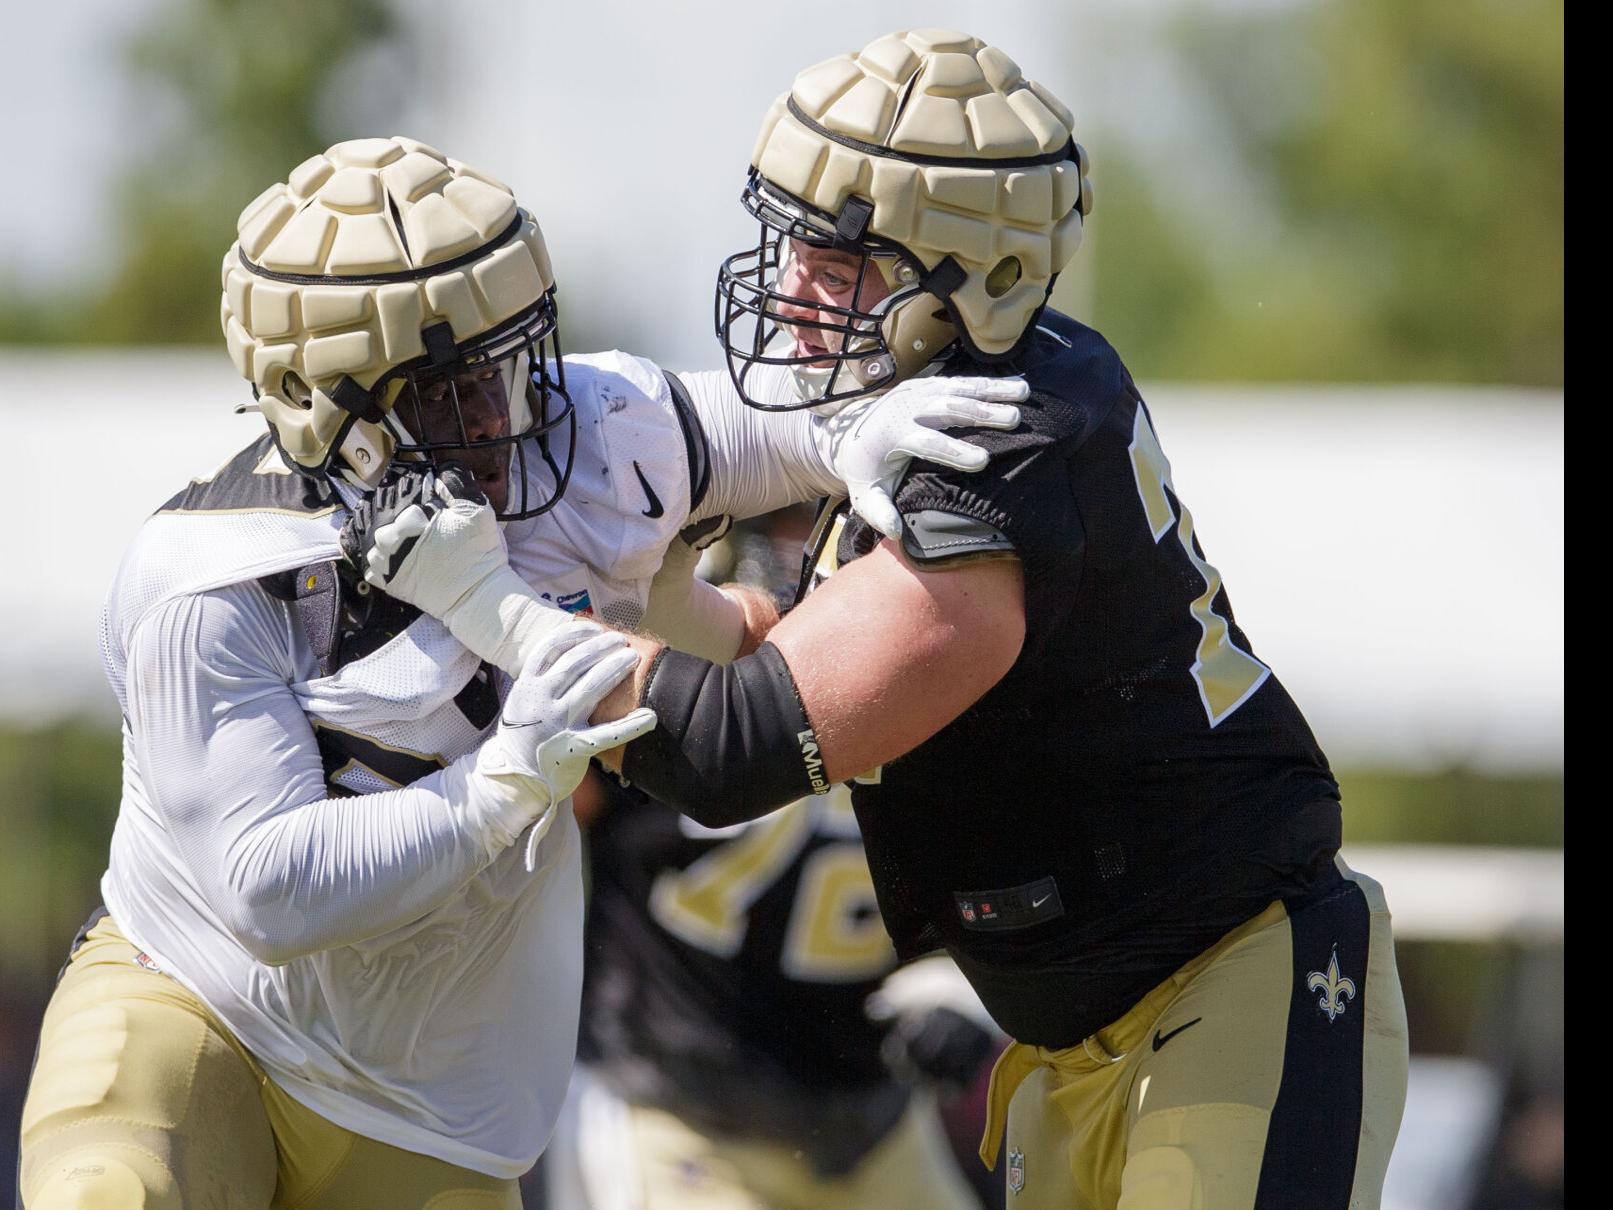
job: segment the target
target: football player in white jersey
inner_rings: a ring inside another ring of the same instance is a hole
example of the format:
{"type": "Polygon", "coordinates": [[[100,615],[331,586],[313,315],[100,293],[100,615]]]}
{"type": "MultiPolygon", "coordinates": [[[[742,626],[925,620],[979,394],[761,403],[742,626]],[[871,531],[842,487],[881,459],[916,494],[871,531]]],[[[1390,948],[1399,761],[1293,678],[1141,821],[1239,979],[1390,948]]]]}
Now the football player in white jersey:
{"type": "Polygon", "coordinates": [[[576,1035],[582,908],[577,829],[565,801],[593,753],[644,732],[653,713],[589,727],[588,712],[634,663],[621,637],[572,615],[654,625],[728,659],[767,621],[745,595],[695,587],[679,530],[849,486],[872,490],[914,450],[970,465],[979,455],[930,428],[949,419],[1011,425],[1014,410],[965,399],[966,389],[915,393],[852,428],[759,426],[714,375],[681,382],[624,353],[561,360],[550,266],[537,224],[502,185],[420,143],[398,138],[352,140],[311,158],[246,208],[223,267],[225,338],[270,431],[150,517],[125,558],[103,611],[103,662],[124,716],[125,784],[99,911],[78,941],[47,1011],[22,1125],[21,1194],[25,1205],[389,1207],[518,1206],[515,1180],[541,1152],[564,1092],[576,1035]],[[360,505],[378,539],[368,574],[406,562],[424,525],[461,534],[457,562],[412,583],[430,613],[371,589],[341,559],[341,524],[360,505]],[[504,600],[515,584],[545,607],[512,619],[504,600]]]}

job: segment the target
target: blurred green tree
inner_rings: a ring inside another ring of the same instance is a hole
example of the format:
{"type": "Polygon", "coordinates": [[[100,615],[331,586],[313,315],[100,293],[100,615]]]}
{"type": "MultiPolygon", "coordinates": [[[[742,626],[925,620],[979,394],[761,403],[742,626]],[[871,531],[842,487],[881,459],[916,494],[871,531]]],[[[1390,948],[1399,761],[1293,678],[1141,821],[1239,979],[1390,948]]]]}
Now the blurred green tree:
{"type": "MultiPolygon", "coordinates": [[[[1307,0],[1287,7],[1194,11],[1164,27],[1175,73],[1213,137],[1185,158],[1160,166],[1095,132],[1099,202],[1090,246],[1061,283],[1054,302],[1096,321],[1142,377],[1214,380],[1446,381],[1560,385],[1563,378],[1563,8],[1560,0],[1307,0]],[[1213,159],[1239,187],[1204,202],[1184,187],[1213,159]]],[[[414,73],[410,48],[387,0],[172,0],[127,48],[131,72],[145,86],[157,136],[121,190],[124,256],[108,280],[83,296],[46,298],[27,292],[0,295],[0,341],[27,342],[215,342],[217,320],[208,303],[233,216],[260,187],[307,154],[392,113],[414,73]]]]}
{"type": "Polygon", "coordinates": [[[1098,207],[1093,226],[1093,316],[1142,376],[1225,380],[1448,381],[1559,385],[1563,382],[1563,6],[1557,0],[1330,0],[1273,11],[1196,13],[1176,21],[1170,35],[1179,80],[1199,107],[1194,119],[1217,131],[1214,154],[1245,193],[1183,203],[1183,183],[1203,168],[1187,162],[1153,175],[1105,147],[1097,159],[1098,207]]]}
{"type": "Polygon", "coordinates": [[[367,132],[363,120],[394,111],[411,76],[410,48],[386,0],[171,0],[125,46],[125,60],[156,132],[119,186],[119,245],[125,252],[109,277],[79,297],[21,298],[0,310],[0,340],[47,343],[217,343],[218,321],[215,295],[221,255],[234,238],[234,216],[269,182],[283,178],[289,167],[344,137],[367,132]],[[366,70],[384,55],[386,71],[366,70]]]}

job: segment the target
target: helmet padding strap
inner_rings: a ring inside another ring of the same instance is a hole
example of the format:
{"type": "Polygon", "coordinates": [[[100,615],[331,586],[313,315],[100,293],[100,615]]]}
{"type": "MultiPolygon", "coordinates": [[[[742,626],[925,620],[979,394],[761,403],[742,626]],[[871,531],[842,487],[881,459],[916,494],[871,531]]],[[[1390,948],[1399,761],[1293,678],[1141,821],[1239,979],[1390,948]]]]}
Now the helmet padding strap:
{"type": "Polygon", "coordinates": [[[872,218],[874,207],[872,203],[860,197],[853,195],[848,197],[837,218],[835,228],[837,240],[849,244],[855,244],[862,240],[872,218]]]}
{"type": "Polygon", "coordinates": [[[967,279],[967,272],[951,255],[944,257],[920,279],[920,286],[923,291],[943,300],[948,299],[967,279]]]}
{"type": "Polygon", "coordinates": [[[421,329],[421,337],[433,367],[441,367],[451,364],[457,360],[459,355],[452,327],[447,321],[440,321],[421,329]]]}
{"type": "Polygon", "coordinates": [[[374,391],[361,386],[350,376],[344,375],[329,393],[329,398],[340,408],[366,422],[377,424],[383,420],[384,414],[374,391]]]}

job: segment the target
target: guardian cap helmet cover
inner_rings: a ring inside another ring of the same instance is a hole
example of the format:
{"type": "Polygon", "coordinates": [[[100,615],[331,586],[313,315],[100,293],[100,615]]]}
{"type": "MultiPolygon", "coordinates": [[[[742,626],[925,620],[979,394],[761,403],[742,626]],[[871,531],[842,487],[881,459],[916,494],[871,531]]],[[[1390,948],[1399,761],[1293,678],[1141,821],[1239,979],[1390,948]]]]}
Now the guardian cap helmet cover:
{"type": "Polygon", "coordinates": [[[306,161],[248,205],[238,220],[238,240],[224,257],[221,320],[230,357],[248,381],[287,465],[313,477],[336,474],[367,488],[377,484],[393,459],[439,462],[451,454],[508,468],[504,520],[532,516],[550,509],[565,491],[575,447],[575,415],[564,390],[552,269],[538,224],[504,185],[412,139],[347,140],[306,161]],[[493,437],[470,432],[456,380],[497,370],[509,419],[493,437]]]}
{"type": "Polygon", "coordinates": [[[1016,352],[1081,238],[1083,218],[1093,205],[1086,152],[1073,141],[1071,112],[1042,86],[1027,80],[1003,52],[954,30],[915,30],[887,36],[802,72],[764,120],[742,199],[761,227],[757,245],[727,258],[718,274],[716,324],[734,380],[745,402],[774,411],[810,406],[826,412],[913,375],[960,343],[981,362],[1004,361],[1016,352]],[[793,293],[783,284],[794,258],[813,248],[855,253],[861,260],[845,306],[793,293]],[[768,403],[758,397],[756,367],[788,366],[803,397],[797,403],[768,403]]]}

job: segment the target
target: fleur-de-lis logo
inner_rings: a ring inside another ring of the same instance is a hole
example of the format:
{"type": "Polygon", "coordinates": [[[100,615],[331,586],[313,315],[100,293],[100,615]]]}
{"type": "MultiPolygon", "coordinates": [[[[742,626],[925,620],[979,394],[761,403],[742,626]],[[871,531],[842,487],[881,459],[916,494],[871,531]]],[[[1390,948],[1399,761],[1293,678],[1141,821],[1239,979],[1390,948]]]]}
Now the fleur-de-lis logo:
{"type": "Polygon", "coordinates": [[[1345,1000],[1354,998],[1357,989],[1353,980],[1340,976],[1335,944],[1326,972],[1315,971],[1308,973],[1307,990],[1322,992],[1317,1004],[1327,1016],[1330,1023],[1346,1010],[1345,1000]]]}

